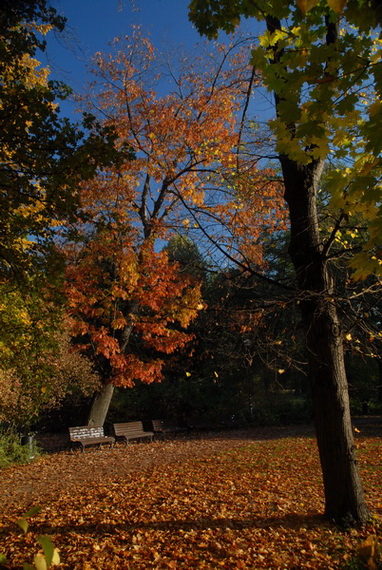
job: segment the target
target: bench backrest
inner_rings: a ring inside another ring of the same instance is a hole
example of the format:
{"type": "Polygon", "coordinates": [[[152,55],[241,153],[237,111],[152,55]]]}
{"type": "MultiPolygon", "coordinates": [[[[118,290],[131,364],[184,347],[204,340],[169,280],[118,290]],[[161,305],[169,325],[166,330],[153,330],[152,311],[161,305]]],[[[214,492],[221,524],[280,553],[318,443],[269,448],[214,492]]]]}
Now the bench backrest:
{"type": "Polygon", "coordinates": [[[143,425],[142,421],[136,421],[132,422],[118,423],[114,424],[114,429],[116,436],[122,436],[127,434],[144,432],[143,425]]]}
{"type": "Polygon", "coordinates": [[[104,435],[104,428],[101,426],[81,426],[77,427],[69,427],[70,438],[73,440],[78,439],[90,438],[103,437],[104,435]]]}
{"type": "Polygon", "coordinates": [[[163,420],[152,420],[152,425],[154,432],[162,432],[165,428],[165,426],[163,420]]]}

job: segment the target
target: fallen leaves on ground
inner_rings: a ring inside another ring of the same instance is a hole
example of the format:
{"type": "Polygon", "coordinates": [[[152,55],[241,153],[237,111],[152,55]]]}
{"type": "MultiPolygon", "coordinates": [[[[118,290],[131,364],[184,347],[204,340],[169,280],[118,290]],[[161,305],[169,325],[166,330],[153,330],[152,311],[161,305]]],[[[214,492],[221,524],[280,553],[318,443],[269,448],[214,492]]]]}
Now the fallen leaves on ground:
{"type": "Polygon", "coordinates": [[[75,453],[64,452],[45,456],[27,466],[14,466],[3,470],[0,485],[3,506],[0,527],[0,551],[7,555],[9,569],[21,568],[24,561],[31,562],[38,549],[37,535],[49,535],[60,553],[61,563],[58,568],[74,570],[114,570],[156,568],[246,569],[251,568],[284,569],[310,568],[319,569],[343,568],[355,557],[358,545],[370,535],[382,535],[382,472],[380,466],[382,440],[378,437],[357,437],[358,454],[368,500],[375,516],[372,522],[363,529],[343,532],[321,518],[323,507],[320,471],[315,439],[311,436],[277,437],[277,431],[267,440],[238,432],[199,439],[184,439],[75,453]],[[42,505],[42,511],[29,521],[30,532],[23,536],[14,521],[36,503],[42,505]]]}

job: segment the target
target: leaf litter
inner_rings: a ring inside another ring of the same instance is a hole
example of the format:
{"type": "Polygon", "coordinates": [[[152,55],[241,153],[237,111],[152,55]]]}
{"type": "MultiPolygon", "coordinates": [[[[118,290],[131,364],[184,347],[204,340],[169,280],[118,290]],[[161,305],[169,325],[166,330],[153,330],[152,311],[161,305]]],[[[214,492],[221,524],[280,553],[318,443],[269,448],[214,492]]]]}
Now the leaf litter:
{"type": "Polygon", "coordinates": [[[312,568],[316,569],[345,568],[355,557],[359,544],[370,536],[381,535],[382,521],[382,472],[381,468],[382,442],[381,437],[357,435],[358,458],[369,504],[374,516],[370,523],[361,529],[342,532],[333,524],[322,519],[323,504],[321,476],[315,439],[309,429],[300,434],[287,429],[276,428],[204,435],[200,437],[125,446],[120,444],[114,448],[71,453],[66,451],[44,456],[28,465],[3,468],[0,484],[2,511],[0,519],[0,551],[8,557],[8,569],[21,568],[24,561],[30,562],[38,549],[37,536],[48,535],[59,550],[61,562],[58,568],[70,570],[112,570],[156,568],[246,569],[251,568],[283,569],[312,568]],[[29,522],[29,533],[22,535],[14,521],[36,504],[43,507],[29,522]]]}

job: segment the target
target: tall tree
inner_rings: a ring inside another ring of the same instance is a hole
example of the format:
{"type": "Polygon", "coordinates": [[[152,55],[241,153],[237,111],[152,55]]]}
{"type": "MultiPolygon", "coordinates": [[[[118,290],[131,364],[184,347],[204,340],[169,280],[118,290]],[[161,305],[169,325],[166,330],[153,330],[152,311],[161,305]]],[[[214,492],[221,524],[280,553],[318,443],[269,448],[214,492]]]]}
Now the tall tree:
{"type": "Polygon", "coordinates": [[[18,279],[25,273],[43,265],[45,251],[50,252],[56,225],[75,212],[79,179],[92,176],[99,164],[110,162],[111,156],[115,157],[112,134],[108,132],[97,133],[97,127],[89,114],[84,117],[83,127],[93,127],[93,132],[83,130],[60,116],[58,102],[69,94],[70,90],[67,86],[49,80],[49,69],[42,67],[36,57],[37,52],[45,49],[45,36],[51,29],[62,30],[66,21],[44,0],[16,0],[12,2],[5,1],[0,9],[0,235],[0,279],[4,281],[18,279]]]}
{"type": "Polygon", "coordinates": [[[253,64],[261,73],[264,84],[274,95],[276,117],[271,123],[283,175],[291,227],[289,252],[294,266],[300,295],[300,307],[303,320],[313,393],[315,424],[324,482],[325,515],[338,521],[363,522],[369,517],[355,456],[343,348],[344,335],[339,316],[335,277],[331,260],[331,248],[340,230],[352,223],[348,221],[354,212],[359,212],[370,231],[362,249],[353,260],[358,277],[380,269],[380,258],[376,245],[380,229],[379,137],[375,137],[376,124],[380,121],[380,103],[372,98],[372,86],[380,84],[380,41],[370,33],[375,22],[366,2],[349,2],[347,12],[348,20],[342,21],[339,16],[343,2],[296,2],[268,1],[215,1],[193,0],[190,4],[190,16],[200,32],[215,38],[219,29],[232,33],[242,17],[252,17],[263,23],[265,28],[250,56],[253,64]],[[341,212],[328,237],[322,236],[317,210],[317,202],[325,160],[336,157],[348,159],[348,168],[333,170],[330,185],[333,206],[341,212]],[[369,15],[369,22],[361,13],[364,8],[369,15]],[[366,113],[364,101],[371,105],[366,113]]]}
{"type": "Polygon", "coordinates": [[[59,226],[78,215],[79,180],[91,178],[101,165],[109,164],[118,157],[114,145],[115,135],[108,129],[101,129],[90,114],[84,115],[81,126],[61,117],[58,103],[71,92],[67,86],[49,80],[49,69],[42,66],[35,56],[46,48],[45,36],[51,29],[62,30],[66,21],[44,0],[3,0],[0,9],[0,305],[2,361],[0,367],[3,390],[16,397],[16,386],[20,388],[20,393],[10,407],[19,403],[13,414],[36,419],[43,406],[53,397],[59,398],[57,383],[52,382],[51,363],[55,347],[59,350],[59,337],[56,328],[62,328],[62,292],[64,265],[55,243],[59,226]]]}
{"type": "Polygon", "coordinates": [[[136,33],[125,43],[116,43],[116,53],[107,57],[97,54],[96,71],[100,84],[100,95],[96,104],[105,117],[105,125],[115,128],[118,134],[117,144],[131,146],[137,158],[104,173],[91,183],[82,185],[82,203],[88,221],[79,228],[82,240],[69,251],[68,288],[71,301],[70,312],[75,332],[83,334],[108,361],[103,373],[104,387],[95,400],[90,417],[90,422],[103,423],[115,384],[129,386],[136,378],[148,382],[160,379],[163,361],[155,352],[169,353],[186,342],[187,334],[178,327],[185,327],[203,306],[200,297],[200,287],[194,275],[182,270],[181,264],[170,261],[167,251],[159,251],[163,243],[176,233],[199,228],[195,213],[206,203],[211,227],[221,215],[230,223],[231,233],[226,232],[226,248],[233,248],[235,239],[246,245],[248,257],[261,264],[261,244],[242,229],[271,194],[271,209],[266,210],[270,227],[278,227],[282,218],[280,185],[265,184],[266,173],[260,173],[251,161],[243,165],[243,174],[235,180],[236,193],[223,203],[215,199],[216,188],[225,186],[237,173],[237,155],[238,135],[235,109],[242,94],[242,86],[251,76],[234,45],[218,47],[203,69],[195,62],[191,67],[187,58],[175,66],[163,63],[148,40],[136,33]],[[162,65],[164,79],[172,78],[171,93],[160,96],[154,91],[153,84],[159,81],[158,70],[162,65]],[[248,180],[258,182],[259,194],[247,201],[248,180]],[[110,301],[106,326],[105,299],[110,301]],[[114,356],[120,365],[113,365],[114,356]]]}

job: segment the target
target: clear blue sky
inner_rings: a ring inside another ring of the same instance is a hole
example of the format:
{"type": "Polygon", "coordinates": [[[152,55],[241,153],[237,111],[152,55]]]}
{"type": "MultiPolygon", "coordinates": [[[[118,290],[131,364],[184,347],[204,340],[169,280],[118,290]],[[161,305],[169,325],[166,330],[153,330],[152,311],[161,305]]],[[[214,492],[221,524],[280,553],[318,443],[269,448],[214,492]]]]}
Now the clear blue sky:
{"type": "Polygon", "coordinates": [[[104,52],[108,50],[108,43],[118,36],[130,35],[132,25],[140,25],[145,35],[149,33],[154,46],[166,45],[167,49],[177,49],[181,44],[190,48],[202,39],[188,20],[188,0],[51,0],[51,5],[56,8],[58,12],[67,18],[67,26],[63,34],[49,34],[47,38],[48,44],[46,57],[52,71],[51,78],[62,80],[73,88],[75,92],[81,92],[89,79],[86,68],[91,57],[98,51],[104,52]]]}

